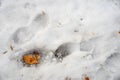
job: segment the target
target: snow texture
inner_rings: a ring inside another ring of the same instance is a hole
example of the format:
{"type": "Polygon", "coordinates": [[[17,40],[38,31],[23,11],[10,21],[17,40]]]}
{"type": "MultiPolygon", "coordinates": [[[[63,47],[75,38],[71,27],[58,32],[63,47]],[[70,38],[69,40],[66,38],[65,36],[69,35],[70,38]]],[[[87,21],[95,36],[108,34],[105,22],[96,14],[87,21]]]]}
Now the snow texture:
{"type": "Polygon", "coordinates": [[[120,80],[120,0],[0,0],[0,80],[83,80],[86,75],[92,80],[120,80]],[[23,55],[32,50],[38,50],[42,53],[42,58],[39,65],[35,65],[27,66],[23,64],[21,60],[23,55]]]}

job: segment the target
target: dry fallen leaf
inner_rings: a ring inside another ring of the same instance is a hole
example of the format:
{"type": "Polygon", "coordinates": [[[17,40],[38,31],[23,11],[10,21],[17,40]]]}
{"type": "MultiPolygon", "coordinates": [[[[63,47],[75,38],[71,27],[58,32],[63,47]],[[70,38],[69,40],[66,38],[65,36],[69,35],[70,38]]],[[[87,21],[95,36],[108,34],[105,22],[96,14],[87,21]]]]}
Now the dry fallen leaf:
{"type": "Polygon", "coordinates": [[[91,79],[87,76],[86,75],[84,80],[89,80],[91,79]]]}
{"type": "Polygon", "coordinates": [[[23,60],[26,64],[30,64],[30,65],[34,64],[38,64],[41,57],[40,57],[39,53],[35,52],[32,54],[23,55],[23,60]]]}
{"type": "Polygon", "coordinates": [[[10,48],[13,52],[13,47],[14,46],[10,45],[10,48]]]}
{"type": "Polygon", "coordinates": [[[4,51],[3,54],[5,54],[9,51],[4,51]]]}
{"type": "Polygon", "coordinates": [[[35,52],[34,54],[37,60],[40,60],[40,55],[39,54],[35,52]]]}
{"type": "Polygon", "coordinates": [[[118,31],[118,34],[120,34],[120,31],[118,31]]]}

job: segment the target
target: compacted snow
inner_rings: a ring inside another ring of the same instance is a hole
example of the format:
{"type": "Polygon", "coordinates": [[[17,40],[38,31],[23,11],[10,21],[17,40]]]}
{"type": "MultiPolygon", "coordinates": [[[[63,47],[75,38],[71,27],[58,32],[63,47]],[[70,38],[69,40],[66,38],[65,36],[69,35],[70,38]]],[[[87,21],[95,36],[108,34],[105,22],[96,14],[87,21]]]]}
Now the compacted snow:
{"type": "Polygon", "coordinates": [[[84,77],[87,77],[91,80],[120,80],[120,0],[0,0],[0,80],[89,80],[84,77]],[[43,55],[41,60],[39,64],[35,65],[28,66],[24,64],[21,60],[23,55],[32,50],[38,50],[43,55]],[[61,57],[59,58],[56,57],[61,57]]]}

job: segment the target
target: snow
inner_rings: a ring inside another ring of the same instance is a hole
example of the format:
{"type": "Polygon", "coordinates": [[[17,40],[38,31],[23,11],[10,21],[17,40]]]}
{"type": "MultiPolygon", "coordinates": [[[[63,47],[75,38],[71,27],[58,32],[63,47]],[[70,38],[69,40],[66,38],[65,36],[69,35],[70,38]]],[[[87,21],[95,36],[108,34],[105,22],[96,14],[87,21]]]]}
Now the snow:
{"type": "Polygon", "coordinates": [[[120,80],[120,57],[120,33],[119,35],[120,27],[120,0],[0,0],[0,80],[64,80],[69,78],[72,80],[83,80],[86,75],[92,80],[120,80]],[[40,64],[28,67],[24,65],[21,61],[22,55],[34,49],[36,49],[43,53],[43,57],[40,64]],[[57,60],[54,56],[55,51],[59,48],[69,53],[66,57],[63,58],[62,62],[57,60]],[[13,50],[10,49],[13,48],[13,50]]]}

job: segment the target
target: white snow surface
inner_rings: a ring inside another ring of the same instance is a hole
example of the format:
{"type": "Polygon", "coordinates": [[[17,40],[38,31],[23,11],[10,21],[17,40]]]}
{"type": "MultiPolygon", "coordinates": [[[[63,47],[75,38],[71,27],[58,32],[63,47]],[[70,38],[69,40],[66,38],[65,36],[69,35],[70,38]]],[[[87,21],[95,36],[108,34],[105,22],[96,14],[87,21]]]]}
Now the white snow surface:
{"type": "Polygon", "coordinates": [[[0,0],[0,80],[83,80],[86,75],[92,80],[120,80],[120,34],[118,33],[120,30],[120,0],[0,0]],[[34,49],[38,49],[45,54],[42,61],[36,66],[32,66],[28,67],[23,65],[21,61],[21,56],[27,52],[34,49]],[[58,62],[54,56],[54,52],[59,46],[64,44],[67,45],[64,49],[68,49],[70,54],[63,58],[63,62],[58,62]],[[12,46],[13,50],[10,49],[10,46],[12,46]]]}

